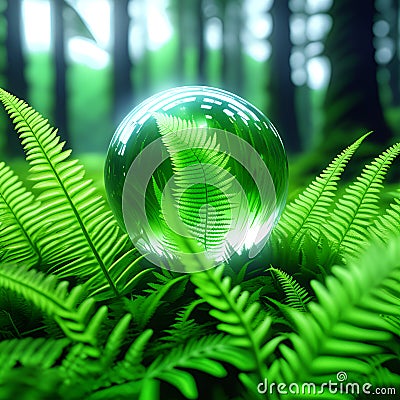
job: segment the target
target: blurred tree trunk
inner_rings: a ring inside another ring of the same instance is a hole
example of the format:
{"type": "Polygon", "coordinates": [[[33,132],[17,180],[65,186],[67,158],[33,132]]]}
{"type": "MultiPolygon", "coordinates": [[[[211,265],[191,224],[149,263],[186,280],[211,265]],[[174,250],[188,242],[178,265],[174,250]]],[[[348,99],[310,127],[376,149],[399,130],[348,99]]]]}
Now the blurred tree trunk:
{"type": "Polygon", "coordinates": [[[228,53],[228,45],[227,38],[228,34],[227,23],[225,16],[226,16],[227,0],[219,0],[218,3],[219,11],[219,15],[221,23],[222,46],[221,47],[221,79],[220,77],[222,88],[228,89],[229,85],[228,72],[229,68],[228,53]]]}
{"type": "Polygon", "coordinates": [[[132,64],[129,52],[129,33],[130,25],[129,6],[130,0],[114,0],[113,27],[113,60],[114,64],[113,73],[113,93],[114,115],[114,122],[119,123],[124,116],[129,112],[133,105],[133,86],[131,76],[132,64]]]}
{"type": "Polygon", "coordinates": [[[242,0],[237,0],[229,3],[226,12],[227,27],[228,33],[226,37],[227,42],[229,70],[228,71],[231,90],[239,95],[243,95],[244,73],[242,48],[241,35],[241,28],[244,23],[242,15],[242,0]]]}
{"type": "MultiPolygon", "coordinates": [[[[27,100],[27,84],[24,73],[25,65],[25,60],[22,47],[22,19],[21,10],[22,0],[8,0],[5,12],[5,16],[7,20],[7,34],[5,42],[7,55],[6,66],[7,89],[21,99],[27,100]]],[[[17,135],[12,130],[11,125],[7,136],[6,149],[8,156],[18,156],[23,154],[17,135]]]]}
{"type": "Polygon", "coordinates": [[[295,105],[295,87],[291,79],[290,57],[292,46],[290,38],[290,17],[291,13],[288,4],[288,0],[275,0],[270,12],[273,20],[273,30],[270,38],[272,49],[270,64],[272,73],[269,79],[269,92],[272,97],[270,103],[270,110],[269,114],[272,121],[282,136],[286,147],[289,152],[297,152],[301,150],[301,142],[297,120],[297,113],[295,105]]]}
{"type": "Polygon", "coordinates": [[[222,25],[222,37],[221,60],[221,78],[222,86],[226,89],[241,95],[243,91],[243,85],[244,81],[243,72],[244,71],[243,64],[241,37],[241,27],[243,26],[242,9],[242,0],[233,0],[229,1],[225,0],[218,0],[219,10],[219,15],[222,25]]]}
{"type": "Polygon", "coordinates": [[[64,1],[56,0],[51,1],[51,8],[52,40],[52,52],[55,68],[55,110],[54,108],[55,125],[59,130],[60,136],[69,143],[67,107],[66,78],[67,70],[65,51],[65,35],[64,18],[63,14],[65,5],[64,6],[64,1]]]}
{"type": "Polygon", "coordinates": [[[204,19],[203,0],[196,0],[196,2],[194,10],[196,14],[197,18],[197,36],[196,34],[197,39],[198,59],[198,84],[206,84],[206,57],[205,34],[205,28],[204,19]]]}
{"type": "Polygon", "coordinates": [[[390,6],[390,15],[387,16],[390,18],[390,24],[391,36],[394,43],[394,52],[392,60],[389,63],[387,67],[390,73],[390,84],[392,95],[392,106],[400,106],[400,58],[399,27],[400,9],[398,0],[392,0],[390,6]]]}
{"type": "Polygon", "coordinates": [[[375,11],[373,0],[335,0],[331,12],[333,20],[333,26],[326,43],[326,52],[330,59],[332,68],[331,79],[327,92],[324,105],[325,121],[323,131],[325,135],[321,146],[332,151],[338,151],[364,133],[371,130],[376,131],[368,140],[381,144],[385,143],[393,137],[385,121],[379,97],[377,77],[377,65],[374,57],[373,34],[372,29],[375,11]]]}
{"type": "Polygon", "coordinates": [[[185,9],[186,11],[185,4],[187,7],[187,1],[183,0],[176,0],[176,7],[177,29],[178,41],[176,72],[177,77],[176,78],[178,84],[181,85],[185,83],[185,56],[187,44],[187,30],[185,14],[186,14],[185,9]]]}
{"type": "Polygon", "coordinates": [[[139,8],[140,10],[137,16],[137,20],[132,21],[133,24],[140,27],[140,34],[141,46],[143,51],[136,63],[136,67],[135,71],[138,76],[135,87],[135,100],[143,100],[151,94],[151,58],[149,48],[148,16],[147,15],[147,0],[134,0],[139,8]]]}

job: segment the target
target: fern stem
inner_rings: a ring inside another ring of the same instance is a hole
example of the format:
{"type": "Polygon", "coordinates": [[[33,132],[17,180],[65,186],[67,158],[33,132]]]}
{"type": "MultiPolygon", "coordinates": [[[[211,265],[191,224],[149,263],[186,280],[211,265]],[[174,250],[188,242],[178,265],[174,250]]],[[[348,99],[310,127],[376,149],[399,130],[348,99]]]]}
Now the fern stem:
{"type": "Polygon", "coordinates": [[[27,336],[35,332],[42,331],[46,329],[48,327],[45,325],[38,327],[28,331],[23,332],[21,335],[21,337],[27,336]]]}
{"type": "Polygon", "coordinates": [[[21,335],[10,314],[10,313],[4,310],[1,311],[7,316],[7,317],[10,322],[11,325],[15,332],[17,337],[20,338],[21,338],[21,335]]]}
{"type": "Polygon", "coordinates": [[[197,306],[207,302],[203,299],[198,299],[193,301],[189,304],[189,305],[185,310],[183,314],[182,321],[182,322],[186,322],[189,318],[191,314],[197,306]]]}

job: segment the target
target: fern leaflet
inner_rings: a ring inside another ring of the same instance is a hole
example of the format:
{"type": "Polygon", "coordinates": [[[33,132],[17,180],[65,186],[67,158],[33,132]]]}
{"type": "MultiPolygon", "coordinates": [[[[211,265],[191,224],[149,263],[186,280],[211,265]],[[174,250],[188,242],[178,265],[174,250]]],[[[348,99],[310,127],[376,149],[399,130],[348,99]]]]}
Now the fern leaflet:
{"type": "Polygon", "coordinates": [[[280,269],[271,267],[269,270],[275,275],[277,279],[283,290],[286,297],[285,301],[288,306],[294,309],[305,312],[307,311],[307,304],[311,299],[305,288],[301,287],[299,283],[291,276],[280,269]]]}
{"type": "Polygon", "coordinates": [[[41,255],[36,243],[36,237],[38,233],[43,228],[43,224],[40,219],[39,204],[31,193],[24,188],[22,183],[18,178],[4,162],[0,162],[0,212],[2,216],[0,231],[1,246],[5,253],[0,259],[3,262],[23,263],[26,265],[33,266],[40,263],[41,255]]]}
{"type": "Polygon", "coordinates": [[[192,375],[188,372],[180,368],[188,368],[198,370],[217,377],[225,377],[226,371],[220,362],[226,362],[236,366],[241,369],[245,369],[247,360],[244,353],[238,353],[236,348],[232,346],[230,338],[222,335],[210,335],[204,337],[199,340],[191,340],[186,345],[178,347],[171,351],[167,356],[161,355],[154,360],[146,370],[140,373],[132,374],[127,382],[101,390],[89,398],[95,400],[114,398],[115,396],[125,394],[122,398],[130,397],[134,394],[138,395],[140,400],[156,400],[160,399],[159,386],[159,380],[165,381],[176,387],[187,399],[196,399],[198,395],[197,385],[192,375]]]}
{"type": "Polygon", "coordinates": [[[380,239],[385,240],[392,235],[400,235],[400,201],[398,198],[394,198],[394,201],[386,211],[384,215],[378,217],[374,222],[374,224],[368,227],[369,232],[376,238],[380,239]]]}

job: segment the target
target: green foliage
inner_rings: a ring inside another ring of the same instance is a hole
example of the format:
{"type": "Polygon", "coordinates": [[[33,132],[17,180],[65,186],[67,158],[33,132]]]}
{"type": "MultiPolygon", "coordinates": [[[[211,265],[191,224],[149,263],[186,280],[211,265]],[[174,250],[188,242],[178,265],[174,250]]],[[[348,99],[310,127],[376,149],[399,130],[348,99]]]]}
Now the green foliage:
{"type": "Polygon", "coordinates": [[[151,289],[145,290],[145,295],[138,296],[132,300],[125,299],[125,306],[127,310],[131,312],[136,323],[139,329],[142,329],[146,326],[157,310],[164,302],[164,300],[169,291],[173,288],[181,295],[186,286],[177,287],[181,281],[185,285],[187,281],[187,275],[183,275],[174,279],[170,279],[162,284],[151,284],[151,289]]]}
{"type": "Polygon", "coordinates": [[[287,205],[278,225],[273,233],[277,235],[291,236],[292,241],[296,241],[308,231],[319,230],[318,226],[325,223],[327,210],[332,203],[335,192],[337,189],[337,184],[347,164],[364,139],[369,134],[366,134],[359,139],[340,153],[316,179],[291,203],[287,205]]]}
{"type": "Polygon", "coordinates": [[[0,381],[8,371],[17,365],[28,367],[48,368],[52,367],[69,343],[69,340],[65,339],[37,338],[38,339],[28,338],[20,339],[5,340],[0,343],[0,381]]]}
{"type": "Polygon", "coordinates": [[[335,263],[345,263],[347,259],[356,256],[360,250],[367,244],[375,227],[381,226],[388,222],[385,231],[397,229],[396,219],[397,211],[395,203],[384,217],[379,217],[379,203],[382,184],[391,165],[400,152],[400,143],[396,144],[390,147],[366,166],[354,182],[344,189],[344,193],[339,197],[335,199],[335,195],[340,177],[346,165],[367,134],[363,136],[337,156],[317,178],[285,208],[283,215],[271,237],[271,247],[274,254],[274,263],[287,266],[288,271],[293,272],[300,267],[304,277],[322,279],[335,263]],[[290,247],[290,251],[282,250],[290,247]]]}
{"type": "MultiPolygon", "coordinates": [[[[400,303],[399,239],[400,205],[398,194],[385,193],[391,203],[387,210],[381,207],[380,194],[387,171],[400,150],[399,144],[390,147],[365,167],[357,178],[344,189],[339,186],[343,170],[367,134],[342,152],[286,209],[270,240],[271,258],[265,253],[265,264],[254,271],[245,263],[237,273],[226,265],[193,274],[177,274],[144,266],[143,258],[129,244],[91,182],[84,179],[84,170],[64,149],[57,134],[37,112],[5,91],[0,91],[0,98],[14,121],[31,166],[31,177],[35,183],[31,193],[4,162],[0,167],[0,399],[18,398],[41,399],[130,399],[151,400],[260,398],[256,386],[266,378],[271,382],[294,383],[313,382],[318,386],[330,380],[337,383],[336,374],[341,371],[348,373],[348,382],[368,382],[377,387],[400,387],[399,363],[400,303]]],[[[171,126],[180,126],[185,122],[158,117],[158,123],[167,144],[179,148],[170,132],[171,126]]],[[[173,154],[175,166],[183,167],[191,155],[180,151],[173,154]]],[[[327,392],[317,398],[330,398],[327,392]]],[[[349,398],[336,393],[335,398],[349,398]]],[[[269,398],[280,398],[275,392],[269,398]]]]}
{"type": "Polygon", "coordinates": [[[400,152],[400,142],[390,147],[379,156],[374,159],[371,164],[365,166],[361,174],[354,183],[347,188],[345,194],[336,202],[336,206],[326,224],[323,225],[323,231],[328,238],[345,253],[352,255],[358,254],[360,240],[364,240],[368,235],[368,231],[364,228],[372,223],[378,214],[379,206],[378,207],[379,195],[383,181],[393,160],[397,157],[400,152]]]}
{"type": "Polygon", "coordinates": [[[192,280],[197,287],[197,293],[209,303],[214,308],[210,311],[210,315],[220,321],[217,327],[220,331],[228,333],[233,336],[232,342],[237,346],[245,349],[251,352],[254,359],[253,363],[248,362],[246,369],[255,370],[259,373],[260,377],[264,376],[265,372],[265,368],[264,361],[274,349],[275,341],[270,341],[266,343],[268,333],[272,320],[261,311],[259,303],[249,301],[250,292],[245,291],[241,291],[240,286],[231,287],[231,277],[226,277],[222,278],[224,267],[220,266],[211,271],[207,270],[193,275],[192,280]]]}
{"type": "Polygon", "coordinates": [[[228,155],[220,153],[215,134],[212,138],[207,138],[207,131],[201,129],[193,122],[162,114],[157,114],[156,118],[161,137],[171,156],[171,161],[175,174],[174,176],[177,188],[172,195],[179,200],[179,209],[183,220],[190,228],[193,234],[203,245],[206,250],[216,247],[220,247],[231,221],[227,212],[229,205],[226,196],[221,190],[228,190],[234,177],[229,175],[225,168],[229,159],[228,155]],[[211,205],[215,211],[212,231],[207,224],[207,219],[201,213],[201,208],[203,204],[211,205]],[[188,181],[198,182],[199,175],[201,183],[188,188],[188,181]]]}
{"type": "Polygon", "coordinates": [[[310,300],[310,297],[306,289],[302,287],[293,277],[277,268],[270,267],[270,270],[277,279],[284,293],[285,297],[285,304],[290,308],[301,311],[306,312],[307,310],[307,304],[310,300]]]}
{"type": "Polygon", "coordinates": [[[1,161],[0,166],[0,211],[2,216],[0,233],[1,243],[0,251],[4,252],[1,258],[3,262],[24,262],[24,264],[32,266],[38,264],[41,257],[41,255],[35,243],[36,239],[35,236],[43,227],[39,219],[39,204],[31,193],[24,188],[22,183],[5,163],[1,161]]]}
{"type": "Polygon", "coordinates": [[[91,278],[90,290],[105,292],[105,296],[110,296],[107,291],[117,295],[132,288],[131,281],[127,281],[126,277],[135,271],[136,260],[121,265],[115,258],[127,247],[127,236],[122,234],[110,211],[104,211],[105,203],[101,196],[97,195],[91,181],[84,179],[84,169],[77,161],[69,158],[71,150],[63,150],[65,143],[61,142],[57,133],[42,116],[22,101],[2,90],[0,94],[0,98],[13,122],[20,137],[30,165],[31,179],[36,182],[33,189],[40,190],[38,198],[41,204],[35,212],[47,226],[37,243],[42,256],[42,264],[50,266],[49,271],[61,277],[75,276],[78,268],[80,280],[91,278]]]}
{"type": "Polygon", "coordinates": [[[88,298],[78,306],[83,294],[84,290],[82,286],[75,286],[70,293],[67,292],[68,282],[65,281],[58,283],[55,276],[48,274],[44,274],[35,270],[20,266],[3,265],[0,271],[0,286],[22,295],[26,300],[30,301],[45,312],[54,317],[56,321],[64,331],[71,339],[84,342],[93,343],[97,342],[96,333],[97,335],[98,324],[104,316],[106,311],[104,307],[99,309],[93,319],[89,321],[90,317],[93,312],[94,302],[94,298],[88,298]]]}
{"type": "Polygon", "coordinates": [[[380,238],[384,241],[390,234],[395,235],[400,235],[400,199],[395,197],[393,202],[390,206],[386,211],[384,215],[380,216],[375,220],[373,225],[369,226],[369,230],[374,237],[380,238]]]}
{"type": "Polygon", "coordinates": [[[338,266],[333,268],[332,275],[327,278],[324,285],[316,281],[312,282],[317,301],[308,305],[309,313],[301,313],[295,309],[291,309],[291,315],[296,325],[296,332],[290,335],[290,345],[282,344],[278,347],[283,357],[274,362],[270,371],[270,379],[275,382],[283,379],[295,382],[312,382],[320,384],[329,380],[340,371],[361,375],[373,374],[373,367],[367,358],[377,354],[390,354],[392,346],[397,346],[389,324],[380,314],[398,317],[400,313],[399,307],[400,287],[400,271],[399,266],[400,242],[395,238],[386,246],[374,246],[359,259],[350,263],[346,267],[338,266]],[[382,258],[383,251],[387,257],[382,258]]]}

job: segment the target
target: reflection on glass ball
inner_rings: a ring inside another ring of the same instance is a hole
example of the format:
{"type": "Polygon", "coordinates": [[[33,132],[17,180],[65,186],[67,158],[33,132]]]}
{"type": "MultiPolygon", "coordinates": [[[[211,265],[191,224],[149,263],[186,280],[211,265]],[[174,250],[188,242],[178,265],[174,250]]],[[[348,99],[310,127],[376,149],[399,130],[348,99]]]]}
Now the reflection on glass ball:
{"type": "Polygon", "coordinates": [[[105,184],[110,205],[119,223],[128,234],[136,248],[155,265],[181,272],[195,272],[215,266],[223,262],[231,262],[237,257],[253,258],[261,251],[280,215],[286,201],[288,176],[286,155],[279,135],[269,120],[255,107],[236,95],[216,88],[197,86],[189,86],[171,89],[153,96],[132,110],[119,126],[113,137],[108,151],[105,168],[105,184]]]}

